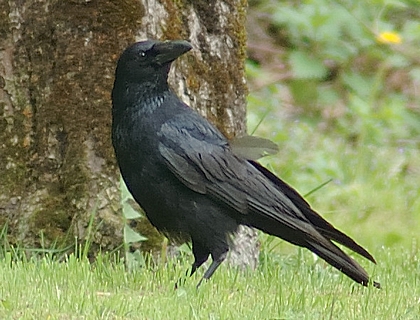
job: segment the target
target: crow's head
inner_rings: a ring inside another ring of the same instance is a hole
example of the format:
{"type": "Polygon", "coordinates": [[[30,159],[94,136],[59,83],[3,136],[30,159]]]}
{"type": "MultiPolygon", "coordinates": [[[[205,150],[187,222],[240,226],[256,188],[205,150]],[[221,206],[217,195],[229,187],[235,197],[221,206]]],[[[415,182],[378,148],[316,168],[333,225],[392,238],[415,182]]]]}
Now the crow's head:
{"type": "Polygon", "coordinates": [[[116,73],[116,78],[122,78],[126,82],[135,83],[156,82],[156,77],[166,79],[171,63],[181,55],[192,49],[191,43],[182,40],[170,41],[163,41],[148,40],[135,43],[127,48],[122,54],[118,62],[116,73]]]}

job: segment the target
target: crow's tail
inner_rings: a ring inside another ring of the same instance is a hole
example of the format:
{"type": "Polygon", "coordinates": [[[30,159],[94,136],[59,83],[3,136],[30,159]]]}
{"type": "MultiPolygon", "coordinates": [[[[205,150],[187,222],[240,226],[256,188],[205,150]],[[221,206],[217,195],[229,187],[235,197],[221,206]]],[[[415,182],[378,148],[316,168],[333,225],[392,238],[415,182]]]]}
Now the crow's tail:
{"type": "MultiPolygon", "coordinates": [[[[266,208],[260,207],[267,211],[256,209],[248,220],[248,224],[265,232],[283,239],[289,242],[299,246],[305,247],[313,252],[330,264],[357,282],[367,286],[369,282],[369,277],[366,271],[354,260],[346,254],[331,241],[337,242],[345,246],[376,264],[375,259],[366,250],[345,234],[335,228],[312,209],[308,203],[291,187],[268,170],[255,161],[248,161],[267,178],[271,181],[277,190],[284,196],[288,198],[299,212],[294,212],[294,208],[284,208],[284,212],[273,212],[266,208]]],[[[374,286],[380,288],[380,283],[373,282],[374,286]]]]}
{"type": "MultiPolygon", "coordinates": [[[[307,242],[305,247],[312,251],[331,265],[355,281],[365,286],[369,285],[369,276],[365,270],[354,260],[346,254],[339,248],[329,241],[327,240],[320,242],[311,241],[307,242]]],[[[373,285],[378,288],[380,288],[380,284],[376,282],[373,282],[373,285]]]]}

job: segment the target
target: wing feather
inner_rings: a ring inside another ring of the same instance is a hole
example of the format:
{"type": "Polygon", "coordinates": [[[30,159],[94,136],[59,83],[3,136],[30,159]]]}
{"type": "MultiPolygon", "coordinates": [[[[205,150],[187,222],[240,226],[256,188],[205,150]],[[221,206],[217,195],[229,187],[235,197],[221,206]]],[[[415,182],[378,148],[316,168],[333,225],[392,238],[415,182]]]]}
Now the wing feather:
{"type": "Polygon", "coordinates": [[[173,126],[169,123],[162,126],[161,133],[162,138],[159,145],[160,152],[167,166],[180,181],[193,190],[200,193],[210,195],[228,206],[239,214],[246,215],[251,212],[282,223],[291,228],[306,232],[308,228],[315,232],[309,221],[289,198],[274,185],[258,170],[246,160],[234,155],[225,139],[217,142],[200,139],[206,132],[202,132],[202,127],[198,126],[193,130],[178,130],[175,121],[173,126]]]}
{"type": "MultiPolygon", "coordinates": [[[[189,188],[199,193],[208,195],[232,209],[228,211],[240,223],[256,227],[270,234],[278,236],[290,242],[310,249],[332,265],[356,281],[366,285],[369,280],[368,275],[360,265],[346,254],[330,240],[336,241],[348,247],[371,261],[375,261],[367,251],[343,233],[337,230],[314,211],[306,201],[291,187],[254,161],[245,159],[232,152],[226,140],[213,127],[200,124],[185,131],[176,127],[176,123],[187,123],[183,121],[176,121],[162,126],[159,150],[167,166],[176,177],[189,188]]],[[[197,123],[197,119],[192,119],[188,123],[197,123]]]]}

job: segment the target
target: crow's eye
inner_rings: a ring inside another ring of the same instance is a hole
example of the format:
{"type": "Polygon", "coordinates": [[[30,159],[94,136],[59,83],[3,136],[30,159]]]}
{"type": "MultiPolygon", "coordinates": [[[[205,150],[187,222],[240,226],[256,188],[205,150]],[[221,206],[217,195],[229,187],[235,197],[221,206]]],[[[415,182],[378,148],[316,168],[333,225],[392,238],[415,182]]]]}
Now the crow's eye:
{"type": "Polygon", "coordinates": [[[145,57],[146,55],[147,54],[143,51],[139,51],[139,56],[141,57],[145,57]]]}

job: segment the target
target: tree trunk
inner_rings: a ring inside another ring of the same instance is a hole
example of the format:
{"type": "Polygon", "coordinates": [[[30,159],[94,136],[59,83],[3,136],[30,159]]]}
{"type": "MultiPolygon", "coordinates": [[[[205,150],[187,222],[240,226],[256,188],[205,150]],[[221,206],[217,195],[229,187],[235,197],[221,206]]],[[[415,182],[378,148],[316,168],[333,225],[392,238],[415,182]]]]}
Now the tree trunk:
{"type": "Polygon", "coordinates": [[[61,247],[73,244],[75,238],[86,239],[88,230],[92,231],[89,236],[92,252],[100,248],[113,250],[122,240],[122,223],[119,213],[119,199],[117,171],[110,141],[110,94],[117,55],[123,46],[132,41],[132,34],[141,27],[140,20],[143,12],[135,1],[48,1],[29,1],[2,1],[0,5],[1,37],[0,43],[2,87],[0,91],[2,107],[0,161],[2,168],[0,198],[0,212],[3,225],[7,225],[8,241],[26,247],[61,247]],[[96,218],[90,223],[93,213],[96,218]]]}
{"type": "Polygon", "coordinates": [[[116,249],[122,242],[122,227],[118,172],[110,140],[111,110],[110,96],[117,57],[128,44],[144,38],[167,39],[189,39],[194,47],[193,52],[175,66],[176,72],[171,73],[170,80],[173,87],[186,103],[195,108],[221,129],[228,138],[245,133],[245,105],[246,87],[244,73],[245,43],[245,20],[246,0],[205,1],[180,0],[42,0],[10,1],[0,0],[0,103],[2,111],[0,125],[0,165],[3,169],[0,178],[0,225],[6,226],[8,242],[26,247],[63,247],[73,244],[75,238],[92,241],[91,251],[116,249]]]}

